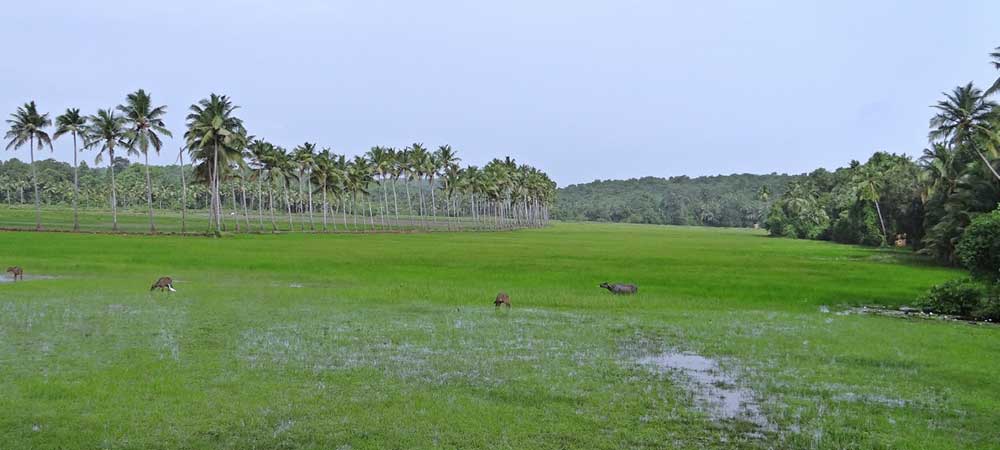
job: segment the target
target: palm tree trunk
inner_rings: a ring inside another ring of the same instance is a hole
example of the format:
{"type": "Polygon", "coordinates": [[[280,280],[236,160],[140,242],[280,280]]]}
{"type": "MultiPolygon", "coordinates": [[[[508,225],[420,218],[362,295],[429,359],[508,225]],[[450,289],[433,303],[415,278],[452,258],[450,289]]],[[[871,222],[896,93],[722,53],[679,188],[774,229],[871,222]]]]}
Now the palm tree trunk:
{"type": "Polygon", "coordinates": [[[247,233],[251,231],[250,221],[249,216],[246,196],[246,192],[243,178],[241,177],[239,182],[241,194],[241,201],[246,229],[247,233]]]}
{"type": "Polygon", "coordinates": [[[151,179],[149,170],[148,155],[148,150],[144,152],[144,158],[145,162],[144,166],[146,179],[147,189],[147,203],[149,214],[150,233],[156,233],[153,213],[152,196],[152,192],[151,179]]]}
{"type": "Polygon", "coordinates": [[[374,217],[372,209],[371,201],[371,197],[370,194],[365,196],[366,197],[369,213],[371,228],[373,232],[377,230],[375,224],[374,217]]]}
{"type": "Polygon", "coordinates": [[[345,192],[341,192],[341,197],[337,200],[342,213],[343,222],[344,230],[349,233],[350,230],[348,225],[347,214],[347,207],[344,196],[345,192]]]}
{"type": "Polygon", "coordinates": [[[262,175],[263,169],[260,169],[258,175],[258,204],[259,226],[258,231],[263,232],[263,207],[262,184],[262,175]]]}
{"type": "Polygon", "coordinates": [[[182,215],[181,217],[182,221],[182,227],[181,232],[184,233],[186,232],[186,185],[184,177],[183,149],[181,149],[179,153],[180,165],[180,170],[182,193],[181,203],[182,215]]]}
{"type": "Polygon", "coordinates": [[[435,190],[433,182],[433,177],[429,177],[429,185],[431,193],[431,208],[433,217],[432,222],[435,228],[438,224],[436,213],[436,209],[435,190]]]}
{"type": "Polygon", "coordinates": [[[328,227],[327,204],[328,206],[327,199],[327,193],[325,187],[322,192],[323,194],[322,202],[323,214],[323,231],[326,232],[328,227]]]}
{"type": "Polygon", "coordinates": [[[428,228],[424,216],[425,209],[424,204],[424,199],[422,186],[418,185],[419,201],[420,212],[419,215],[421,223],[425,229],[428,228]]]}
{"type": "Polygon", "coordinates": [[[315,231],[314,219],[313,212],[313,204],[311,182],[310,177],[306,179],[306,184],[308,196],[308,210],[310,226],[310,231],[315,231]]]}
{"type": "Polygon", "coordinates": [[[116,182],[115,178],[114,163],[113,142],[108,142],[109,149],[109,166],[111,174],[111,182],[112,187],[111,192],[111,202],[113,217],[113,231],[118,232],[117,209],[116,182]]]}
{"type": "Polygon", "coordinates": [[[277,230],[276,220],[274,208],[273,193],[273,186],[271,185],[269,180],[268,196],[269,200],[269,206],[270,216],[272,227],[272,232],[278,231],[277,230]]]}
{"type": "Polygon", "coordinates": [[[886,228],[878,200],[874,200],[874,201],[879,218],[883,236],[883,242],[885,243],[887,239],[887,233],[886,228]]]}
{"type": "Polygon", "coordinates": [[[32,178],[34,189],[34,197],[36,217],[36,230],[41,230],[40,201],[36,169],[35,165],[33,149],[34,149],[33,142],[33,134],[29,136],[29,150],[31,161],[31,166],[32,178]]]}
{"type": "Polygon", "coordinates": [[[78,175],[77,144],[77,135],[75,130],[72,134],[73,135],[74,151],[74,193],[73,198],[74,220],[74,224],[73,231],[79,231],[78,203],[79,183],[78,175]]]}
{"type": "Polygon", "coordinates": [[[973,143],[973,147],[976,152],[982,160],[987,168],[994,176],[1000,182],[1000,175],[983,153],[979,150],[977,146],[973,143]]]}
{"type": "Polygon", "coordinates": [[[294,231],[293,221],[292,216],[292,209],[288,193],[287,183],[282,183],[288,218],[289,228],[289,232],[294,231]]]}
{"type": "MultiPolygon", "coordinates": [[[[383,222],[383,228],[386,228],[386,215],[388,211],[388,193],[385,187],[385,176],[383,173],[381,176],[381,181],[379,185],[383,195],[383,201],[385,208],[381,213],[383,222]]],[[[398,222],[397,225],[398,228],[398,222]]]]}
{"type": "Polygon", "coordinates": [[[398,209],[398,203],[396,189],[396,183],[397,179],[393,176],[391,179],[391,185],[393,196],[394,214],[397,228],[400,228],[400,223],[398,209]]]}
{"type": "Polygon", "coordinates": [[[354,231],[357,231],[358,227],[357,214],[356,208],[357,202],[357,192],[354,192],[352,197],[351,212],[353,217],[354,227],[354,231]]]}
{"type": "Polygon", "coordinates": [[[409,185],[409,181],[407,177],[404,177],[404,185],[406,193],[408,212],[409,219],[412,225],[413,221],[412,214],[413,216],[413,210],[410,190],[409,185]]]}
{"type": "Polygon", "coordinates": [[[236,196],[236,192],[235,185],[231,184],[231,189],[232,201],[231,201],[233,212],[233,217],[235,226],[235,230],[238,234],[241,230],[239,218],[239,210],[237,205],[236,196]]]}
{"type": "Polygon", "coordinates": [[[218,156],[218,143],[217,139],[214,139],[214,144],[212,175],[212,203],[213,201],[212,211],[214,218],[216,234],[221,232],[221,216],[219,196],[219,177],[218,156]]]}

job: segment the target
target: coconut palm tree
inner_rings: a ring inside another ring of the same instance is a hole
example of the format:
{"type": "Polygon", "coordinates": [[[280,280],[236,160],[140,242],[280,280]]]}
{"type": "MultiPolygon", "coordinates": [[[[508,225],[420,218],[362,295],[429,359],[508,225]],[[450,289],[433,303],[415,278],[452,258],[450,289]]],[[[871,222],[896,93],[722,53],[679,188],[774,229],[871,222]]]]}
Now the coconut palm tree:
{"type": "MultiPolygon", "coordinates": [[[[329,207],[328,196],[330,189],[330,181],[334,178],[333,165],[334,156],[329,148],[325,148],[317,154],[315,158],[311,175],[311,181],[315,183],[317,188],[322,193],[322,206],[323,222],[322,229],[325,233],[328,229],[328,211],[329,207]]],[[[334,220],[334,228],[337,227],[334,220]]]]}
{"type": "MultiPolygon", "coordinates": [[[[434,154],[435,169],[435,173],[445,174],[451,171],[457,171],[458,167],[458,163],[462,161],[457,155],[450,145],[441,145],[434,154]]],[[[444,191],[449,192],[447,178],[445,181],[444,191]]],[[[432,196],[433,198],[433,173],[431,177],[432,196]]],[[[447,212],[450,217],[450,205],[447,212]]],[[[436,202],[432,199],[432,204],[436,202]]]]}
{"type": "Polygon", "coordinates": [[[47,145],[52,152],[51,140],[45,129],[52,124],[47,114],[38,113],[35,102],[31,101],[18,108],[7,121],[10,126],[4,138],[9,140],[6,149],[15,150],[21,147],[25,143],[29,143],[30,164],[34,189],[34,196],[36,215],[36,230],[41,230],[40,201],[37,176],[34,158],[34,148],[41,150],[47,145]]]}
{"type": "Polygon", "coordinates": [[[113,231],[118,231],[117,212],[117,189],[115,177],[115,164],[116,160],[115,151],[117,147],[129,148],[126,138],[126,121],[124,117],[115,115],[114,109],[99,109],[96,114],[88,117],[87,134],[85,141],[85,148],[94,148],[98,151],[94,162],[99,165],[103,158],[107,155],[111,179],[111,199],[113,226],[113,231]]]}
{"type": "Polygon", "coordinates": [[[51,138],[56,139],[66,134],[72,135],[73,139],[73,159],[74,181],[73,199],[72,203],[74,214],[74,220],[73,231],[79,231],[78,199],[79,191],[78,154],[77,138],[84,135],[86,120],[80,113],[79,109],[69,108],[61,115],[55,118],[56,129],[51,138]]]}
{"type": "MultiPolygon", "coordinates": [[[[297,166],[300,191],[300,198],[304,197],[303,192],[303,184],[305,184],[305,190],[308,196],[308,214],[310,226],[310,230],[315,231],[313,215],[311,180],[311,172],[314,168],[316,155],[316,143],[305,142],[293,150],[292,156],[297,166]]],[[[301,212],[306,214],[306,208],[302,207],[301,212]]],[[[302,228],[304,231],[304,223],[302,228]]]]}
{"type": "Polygon", "coordinates": [[[366,155],[368,159],[372,164],[372,168],[378,176],[378,182],[379,188],[382,193],[383,201],[380,207],[380,215],[383,228],[387,228],[385,215],[388,210],[388,192],[385,186],[386,176],[392,172],[392,168],[394,164],[393,155],[390,148],[377,146],[371,147],[366,155]]]}
{"type": "Polygon", "coordinates": [[[985,98],[982,92],[971,83],[954,88],[951,93],[944,93],[945,98],[932,107],[939,111],[930,120],[931,131],[928,138],[933,142],[947,141],[957,148],[968,148],[980,157],[985,166],[997,180],[1000,180],[1000,175],[987,157],[986,153],[995,157],[996,153],[997,135],[996,122],[998,118],[998,104],[985,98]]]}
{"type": "Polygon", "coordinates": [[[149,167],[148,154],[150,145],[158,155],[162,146],[161,136],[173,137],[171,133],[164,125],[163,118],[166,112],[166,106],[152,106],[151,95],[141,89],[127,95],[125,104],[117,106],[118,111],[123,113],[127,128],[126,137],[128,148],[133,151],[137,151],[143,155],[144,159],[149,216],[150,232],[155,233],[155,226],[152,199],[152,186],[149,167]]]}
{"type": "Polygon", "coordinates": [[[345,231],[350,231],[348,226],[347,215],[347,202],[349,190],[349,185],[348,174],[349,164],[345,155],[337,155],[331,154],[329,170],[330,174],[328,182],[336,200],[341,213],[343,226],[345,231]]]}
{"type": "Polygon", "coordinates": [[[412,224],[414,211],[412,204],[412,199],[410,189],[410,182],[414,178],[415,168],[413,153],[413,145],[403,149],[398,155],[398,167],[397,169],[402,177],[407,201],[407,213],[410,218],[412,224]]]}
{"type": "MultiPolygon", "coordinates": [[[[996,47],[994,51],[990,53],[991,60],[991,64],[996,70],[1000,70],[1000,47],[996,47]]],[[[990,96],[1000,90],[1000,78],[998,78],[986,91],[984,95],[986,96],[990,96]]]]}
{"type": "Polygon", "coordinates": [[[288,152],[283,147],[275,146],[268,163],[268,171],[272,179],[281,185],[287,212],[288,223],[289,227],[288,231],[293,231],[293,224],[291,202],[289,196],[288,187],[294,177],[295,167],[288,152]]]}
{"type": "Polygon", "coordinates": [[[216,233],[221,232],[222,218],[220,190],[221,182],[221,171],[228,166],[225,162],[232,153],[240,154],[243,147],[242,141],[246,138],[246,132],[241,119],[234,115],[237,108],[227,96],[214,94],[190,106],[187,118],[187,129],[184,136],[193,160],[200,161],[199,170],[195,173],[209,185],[211,193],[212,224],[216,233]]]}
{"type": "Polygon", "coordinates": [[[397,198],[396,184],[403,172],[403,156],[401,151],[398,151],[394,148],[390,147],[386,149],[390,163],[389,170],[390,182],[393,198],[393,210],[397,227],[397,228],[401,227],[399,218],[398,197],[397,198]]]}
{"type": "Polygon", "coordinates": [[[259,224],[258,225],[258,231],[262,231],[264,227],[263,208],[263,189],[264,173],[267,166],[267,161],[269,153],[273,151],[273,145],[261,139],[254,139],[248,146],[248,163],[251,169],[256,171],[257,191],[257,204],[259,224]]]}
{"type": "Polygon", "coordinates": [[[417,180],[417,187],[419,199],[419,210],[418,215],[422,224],[426,227],[425,212],[424,200],[422,183],[427,170],[431,166],[430,157],[430,153],[419,143],[414,143],[410,148],[408,163],[409,173],[409,180],[417,180]]]}

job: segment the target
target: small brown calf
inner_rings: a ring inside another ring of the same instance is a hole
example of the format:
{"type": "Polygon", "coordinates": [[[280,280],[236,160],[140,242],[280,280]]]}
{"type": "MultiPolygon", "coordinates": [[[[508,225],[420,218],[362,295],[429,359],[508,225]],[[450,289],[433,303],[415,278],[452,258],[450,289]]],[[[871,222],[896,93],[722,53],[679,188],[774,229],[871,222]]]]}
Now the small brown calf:
{"type": "Polygon", "coordinates": [[[506,306],[507,308],[511,308],[511,304],[510,297],[504,292],[500,292],[496,297],[494,303],[496,308],[498,308],[502,305],[506,306]]]}
{"type": "Polygon", "coordinates": [[[19,277],[23,282],[23,270],[21,267],[17,266],[11,266],[13,267],[8,267],[6,270],[7,273],[11,273],[13,277],[14,281],[17,281],[19,277]]]}
{"type": "Polygon", "coordinates": [[[150,291],[152,291],[158,288],[162,291],[167,290],[170,292],[176,292],[172,285],[172,278],[168,277],[161,277],[152,285],[150,291]]]}

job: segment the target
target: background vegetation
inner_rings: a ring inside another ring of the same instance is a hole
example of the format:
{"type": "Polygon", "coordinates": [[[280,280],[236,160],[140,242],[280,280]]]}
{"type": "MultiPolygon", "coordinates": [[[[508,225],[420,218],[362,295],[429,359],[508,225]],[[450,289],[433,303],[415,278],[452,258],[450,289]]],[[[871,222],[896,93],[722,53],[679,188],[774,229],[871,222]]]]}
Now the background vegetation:
{"type": "Polygon", "coordinates": [[[559,189],[552,215],[556,219],[657,224],[733,227],[752,227],[763,223],[771,200],[784,192],[788,183],[801,177],[775,174],[767,175],[737,175],[690,178],[686,176],[672,177],[668,179],[652,177],[626,180],[599,180],[589,183],[572,185],[559,189]]]}

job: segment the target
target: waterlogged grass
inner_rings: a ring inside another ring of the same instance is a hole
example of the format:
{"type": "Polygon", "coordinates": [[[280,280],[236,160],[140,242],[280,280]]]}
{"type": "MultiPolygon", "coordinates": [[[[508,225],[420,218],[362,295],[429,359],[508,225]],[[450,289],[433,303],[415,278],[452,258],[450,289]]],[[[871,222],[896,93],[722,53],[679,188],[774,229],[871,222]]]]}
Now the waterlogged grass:
{"type": "Polygon", "coordinates": [[[901,253],[814,242],[772,239],[750,231],[622,225],[558,224],[545,229],[514,232],[352,235],[253,235],[216,238],[0,232],[0,266],[21,264],[29,274],[55,277],[0,285],[0,448],[24,448],[324,448],[608,448],[995,448],[1000,436],[1000,327],[836,314],[843,305],[908,303],[932,284],[961,275],[901,253]],[[656,370],[640,360],[668,351],[693,352],[713,360],[754,397],[770,426],[711,418],[681,374],[656,370]],[[614,297],[596,286],[603,281],[635,282],[641,288],[638,297],[614,297]],[[164,274],[175,278],[175,294],[148,293],[151,282],[164,274]],[[491,300],[500,289],[510,293],[514,308],[495,312],[491,300]]]}

